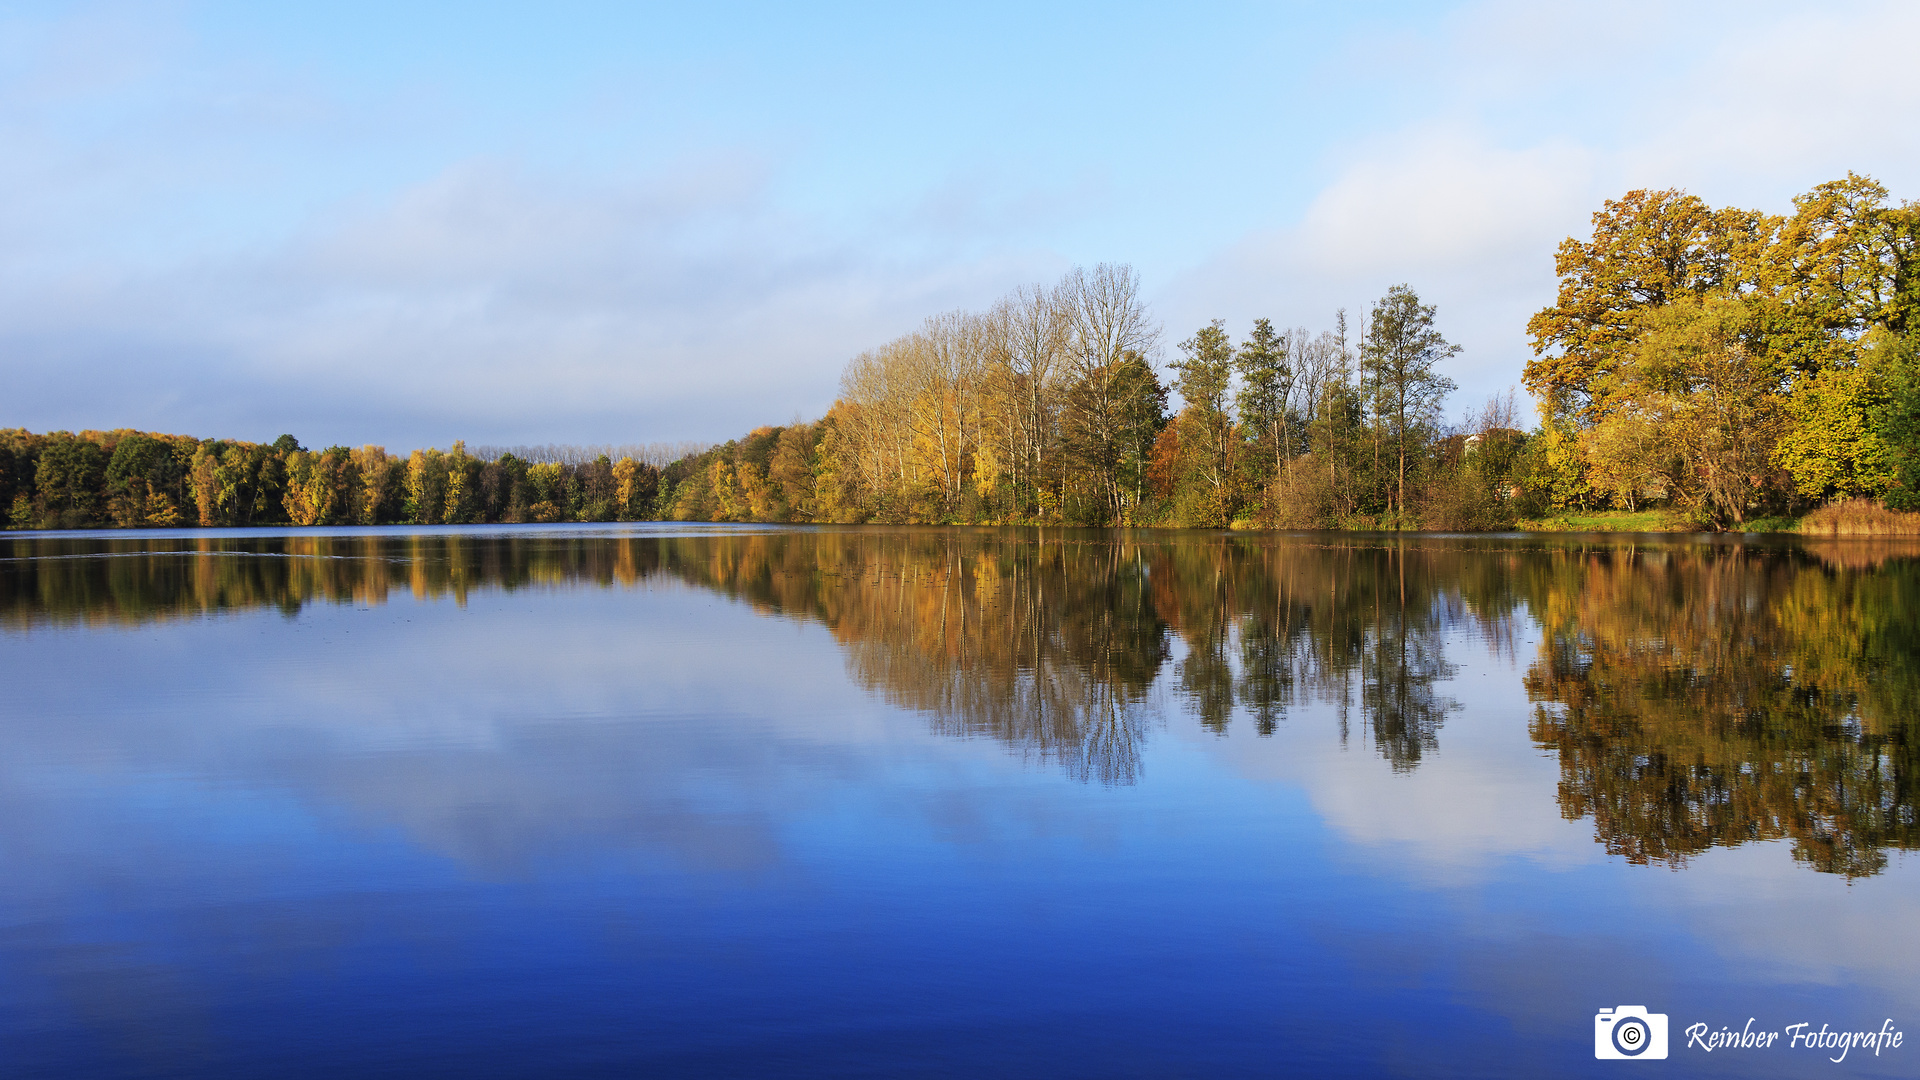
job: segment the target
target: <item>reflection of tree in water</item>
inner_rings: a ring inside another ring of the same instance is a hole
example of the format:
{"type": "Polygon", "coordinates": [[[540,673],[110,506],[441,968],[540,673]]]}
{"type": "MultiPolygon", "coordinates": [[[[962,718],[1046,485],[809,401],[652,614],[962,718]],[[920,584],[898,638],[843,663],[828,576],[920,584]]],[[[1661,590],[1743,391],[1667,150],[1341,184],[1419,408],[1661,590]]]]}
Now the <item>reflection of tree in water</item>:
{"type": "Polygon", "coordinates": [[[848,648],[850,668],[857,678],[898,705],[925,712],[942,734],[994,738],[1024,754],[1058,762],[1075,777],[1111,784],[1135,783],[1150,707],[1146,694],[1167,656],[1166,632],[1147,603],[1142,568],[1126,546],[1046,540],[1003,542],[970,531],[927,536],[900,547],[862,542],[843,554],[874,558],[840,605],[832,629],[848,648]]]}
{"type": "Polygon", "coordinates": [[[1058,761],[1075,777],[1133,783],[1154,705],[1151,692],[1170,656],[1173,629],[1185,645],[1172,688],[1205,728],[1224,735],[1242,711],[1268,736],[1292,708],[1311,700],[1332,703],[1343,725],[1356,707],[1383,754],[1399,768],[1411,767],[1436,745],[1438,724],[1450,706],[1433,688],[1451,672],[1439,651],[1449,609],[1435,599],[1446,571],[1427,553],[1360,545],[1309,545],[1266,538],[1014,530],[842,529],[599,537],[562,534],[297,536],[76,539],[40,538],[12,543],[15,560],[0,564],[0,619],[137,621],[272,604],[291,612],[312,601],[381,603],[393,589],[462,600],[472,588],[521,589],[580,581],[633,584],[659,574],[736,596],[762,611],[818,620],[845,646],[855,678],[951,734],[994,738],[1026,755],[1058,761]],[[33,555],[90,555],[34,561],[33,555]]]}
{"type": "Polygon", "coordinates": [[[1920,705],[1920,574],[1911,559],[1866,568],[1847,566],[1846,549],[1824,564],[1799,553],[1723,548],[1673,552],[1603,552],[1546,566],[1534,584],[1547,634],[1526,681],[1536,706],[1532,738],[1561,757],[1561,809],[1570,818],[1590,815],[1607,850],[1634,862],[1679,865],[1707,849],[1759,840],[1790,839],[1794,857],[1818,870],[1854,877],[1877,873],[1886,863],[1885,848],[1920,845],[1914,786],[1920,759],[1915,707],[1920,705]]]}
{"type": "Polygon", "coordinates": [[[1440,636],[1432,627],[1410,626],[1410,613],[1402,609],[1381,620],[1362,670],[1361,698],[1366,716],[1370,717],[1376,746],[1398,772],[1417,767],[1424,754],[1438,749],[1438,731],[1447,713],[1460,706],[1437,692],[1437,684],[1452,677],[1455,668],[1446,662],[1440,646],[1440,636]]]}
{"type": "Polygon", "coordinates": [[[1356,710],[1380,753],[1397,769],[1410,769],[1438,745],[1438,730],[1447,713],[1459,706],[1437,690],[1456,670],[1444,657],[1444,636],[1453,625],[1482,616],[1462,603],[1457,590],[1463,556],[1461,550],[1394,543],[1304,543],[1297,539],[1232,538],[1171,548],[1156,569],[1156,597],[1188,648],[1176,671],[1177,688],[1206,728],[1225,734],[1236,705],[1251,717],[1257,734],[1270,736],[1293,708],[1311,704],[1327,706],[1338,720],[1344,740],[1356,710]]]}
{"type": "Polygon", "coordinates": [[[871,530],[752,534],[670,543],[662,564],[668,571],[748,599],[763,609],[817,618],[846,646],[855,678],[898,705],[923,712],[942,733],[995,738],[1024,754],[1060,762],[1075,776],[1117,784],[1136,780],[1156,682],[1178,636],[1184,648],[1169,687],[1204,728],[1225,735],[1238,713],[1250,714],[1257,733],[1270,736],[1292,707],[1328,703],[1343,723],[1357,711],[1379,751],[1397,769],[1411,769],[1437,747],[1440,723],[1457,705],[1438,691],[1455,670],[1442,653],[1448,628],[1484,616],[1457,595],[1463,567],[1478,553],[1405,544],[1307,544],[1285,538],[1002,530],[871,530]]]}
{"type": "Polygon", "coordinates": [[[1240,717],[1266,736],[1301,709],[1321,710],[1346,738],[1353,723],[1394,770],[1414,769],[1439,746],[1443,720],[1458,706],[1445,695],[1448,641],[1476,634],[1497,654],[1515,653],[1516,623],[1538,621],[1545,635],[1527,675],[1533,739],[1560,757],[1560,807],[1569,818],[1590,817],[1607,849],[1635,862],[1677,865],[1712,846],[1785,838],[1808,866],[1849,876],[1875,873],[1888,849],[1920,846],[1914,787],[1920,768],[1920,568],[1907,549],[1843,543],[1789,550],[1673,543],[1645,551],[1553,539],[1504,542],[965,529],[828,529],[623,536],[546,533],[152,538],[0,538],[0,627],[139,622],[269,606],[292,612],[309,602],[380,603],[395,590],[461,600],[472,590],[629,585],[668,579],[723,593],[766,613],[819,622],[843,645],[853,677],[952,736],[989,738],[1090,782],[1133,784],[1162,688],[1208,730],[1225,735],[1240,717]]]}
{"type": "Polygon", "coordinates": [[[452,533],[410,535],[373,533],[343,536],[289,534],[247,537],[206,534],[166,537],[76,538],[56,535],[0,538],[0,627],[21,628],[44,625],[140,623],[270,606],[291,614],[313,602],[380,604],[398,589],[420,598],[448,596],[462,603],[472,589],[510,590],[571,584],[634,584],[652,572],[660,554],[655,543],[535,533],[508,538],[452,533]]]}

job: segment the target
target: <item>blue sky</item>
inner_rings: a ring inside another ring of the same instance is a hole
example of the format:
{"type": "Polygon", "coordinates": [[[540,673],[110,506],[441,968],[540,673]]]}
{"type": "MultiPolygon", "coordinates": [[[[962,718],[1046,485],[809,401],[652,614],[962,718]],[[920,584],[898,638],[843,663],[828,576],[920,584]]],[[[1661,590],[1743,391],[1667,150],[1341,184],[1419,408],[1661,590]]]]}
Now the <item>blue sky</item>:
{"type": "Polygon", "coordinates": [[[0,423],[40,429],[122,426],[263,440],[289,430],[311,445],[714,440],[826,409],[846,358],[946,308],[973,307],[1078,263],[1132,262],[1171,342],[1217,316],[1239,335],[1256,315],[1319,330],[1403,280],[1439,306],[1441,328],[1458,343],[1456,412],[1519,380],[1526,316],[1552,298],[1551,250],[1607,198],[1638,186],[1682,186],[1714,202],[1784,210],[1793,194],[1852,169],[1876,176],[1902,200],[1920,195],[1920,66],[1910,62],[1920,16],[1912,4],[955,5],[951,6],[288,4],[9,4],[0,13],[0,423]]]}

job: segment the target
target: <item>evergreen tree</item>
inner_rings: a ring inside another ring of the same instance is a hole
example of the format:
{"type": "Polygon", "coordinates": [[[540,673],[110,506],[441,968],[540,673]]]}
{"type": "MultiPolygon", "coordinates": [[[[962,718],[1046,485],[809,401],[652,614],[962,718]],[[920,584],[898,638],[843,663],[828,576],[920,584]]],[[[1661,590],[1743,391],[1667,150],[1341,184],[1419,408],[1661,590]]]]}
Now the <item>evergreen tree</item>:
{"type": "Polygon", "coordinates": [[[1276,332],[1269,319],[1261,318],[1254,321],[1252,333],[1233,359],[1242,384],[1235,401],[1241,425],[1258,449],[1249,461],[1257,487],[1278,476],[1292,454],[1290,404],[1295,376],[1288,362],[1288,341],[1286,335],[1276,332]]]}

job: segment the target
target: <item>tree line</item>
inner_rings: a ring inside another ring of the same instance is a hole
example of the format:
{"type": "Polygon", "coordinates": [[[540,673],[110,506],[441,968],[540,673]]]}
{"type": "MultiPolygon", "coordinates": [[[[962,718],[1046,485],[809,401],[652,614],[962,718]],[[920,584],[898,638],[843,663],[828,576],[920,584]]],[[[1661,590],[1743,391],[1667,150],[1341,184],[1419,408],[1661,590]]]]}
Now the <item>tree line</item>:
{"type": "Polygon", "coordinates": [[[1022,287],[983,313],[953,312],[849,362],[835,406],[818,422],[762,428],[715,448],[488,448],[474,455],[461,443],[394,456],[377,446],[307,450],[290,434],[265,444],[138,432],[0,432],[0,502],[15,528],[419,524],[641,520],[1124,525],[1485,528],[1510,523],[1516,508],[1512,465],[1526,438],[1514,425],[1511,402],[1492,404],[1467,433],[1442,425],[1442,403],[1453,386],[1437,365],[1458,352],[1434,327],[1435,311],[1406,286],[1394,287],[1375,306],[1350,345],[1343,313],[1334,332],[1280,331],[1263,318],[1237,346],[1217,321],[1194,332],[1164,373],[1157,362],[1161,330],[1148,313],[1131,267],[1103,265],[1070,273],[1050,287],[1022,287]],[[1169,414],[1170,391],[1185,403],[1169,414]]]}
{"type": "Polygon", "coordinates": [[[1510,524],[1525,507],[1521,457],[1528,438],[1517,426],[1511,395],[1449,427],[1443,405],[1455,385],[1441,366],[1460,351],[1437,329],[1435,309],[1404,284],[1389,290],[1350,333],[1344,311],[1332,330],[1282,329],[1263,317],[1238,344],[1217,319],[1178,343],[1176,360],[1160,364],[1162,331],[1143,301],[1131,267],[1104,264],[1071,271],[1056,283],[1018,288],[982,312],[948,312],[848,363],[834,407],[817,423],[761,428],[667,471],[661,516],[682,520],[968,523],[1217,527],[1492,528],[1510,524]]]}
{"type": "Polygon", "coordinates": [[[1791,214],[1713,208],[1687,192],[1634,190],[1595,213],[1590,240],[1566,239],[1556,255],[1557,299],[1528,322],[1535,354],[1523,376],[1540,415],[1527,431],[1511,394],[1446,424],[1447,361],[1458,353],[1412,288],[1396,285],[1350,330],[1344,311],[1319,334],[1258,318],[1237,344],[1218,320],[1195,330],[1161,366],[1161,336],[1128,266],[1075,270],[1053,285],[1021,287],[984,311],[949,313],[849,362],[835,406],[819,424],[760,429],[703,455],[663,493],[662,516],[681,519],[1371,528],[1495,529],[1555,511],[1667,509],[1703,528],[1736,528],[1858,498],[1920,511],[1920,203],[1890,204],[1883,185],[1852,173],[1794,198],[1791,214]]]}
{"type": "Polygon", "coordinates": [[[267,444],[123,430],[39,433],[0,429],[0,500],[11,528],[56,528],[288,525],[304,526],[612,521],[653,519],[662,469],[632,456],[569,454],[569,448],[540,447],[534,462],[505,450],[488,459],[469,453],[461,441],[445,452],[431,447],[398,457],[375,445],[308,450],[289,434],[267,444]]]}
{"type": "Polygon", "coordinates": [[[1218,319],[1180,339],[1170,360],[1131,266],[1103,264],[1016,289],[982,311],[950,311],[848,362],[835,403],[820,421],[759,428],[717,447],[428,449],[392,457],[379,447],[307,449],[287,435],[269,445],[134,432],[0,432],[0,503],[12,528],[269,524],[342,525],[645,520],[1487,530],[1556,510],[1668,508],[1703,527],[1731,528],[1845,499],[1874,498],[1900,510],[1920,507],[1920,204],[1890,205],[1882,185],[1854,174],[1794,198],[1792,214],[1713,208],[1683,191],[1633,191],[1594,214],[1590,240],[1567,239],[1557,252],[1558,297],[1528,323],[1535,351],[1523,378],[1540,411],[1529,431],[1510,392],[1448,424],[1446,363],[1459,353],[1413,288],[1395,285],[1351,325],[1343,310],[1320,332],[1256,319],[1237,343],[1218,319]]]}

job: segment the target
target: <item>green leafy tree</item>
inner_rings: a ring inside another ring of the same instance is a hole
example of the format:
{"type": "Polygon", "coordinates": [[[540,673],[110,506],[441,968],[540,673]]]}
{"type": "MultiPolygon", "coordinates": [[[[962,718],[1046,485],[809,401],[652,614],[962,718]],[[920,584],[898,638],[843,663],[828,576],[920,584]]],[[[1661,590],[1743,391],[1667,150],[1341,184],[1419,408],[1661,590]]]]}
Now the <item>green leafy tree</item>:
{"type": "Polygon", "coordinates": [[[109,459],[104,450],[94,441],[65,432],[52,433],[39,455],[36,471],[37,513],[42,528],[83,528],[99,524],[102,510],[101,492],[109,459]]]}
{"type": "Polygon", "coordinates": [[[1460,347],[1449,343],[1434,325],[1436,307],[1421,304],[1416,293],[1405,285],[1397,285],[1376,303],[1371,315],[1368,335],[1361,353],[1361,369],[1372,413],[1393,456],[1392,512],[1405,513],[1407,479],[1435,430],[1446,397],[1457,385],[1436,370],[1439,363],[1460,353],[1460,347]]]}
{"type": "Polygon", "coordinates": [[[1562,511],[1588,508],[1592,499],[1592,489],[1574,425],[1569,417],[1547,415],[1538,434],[1529,445],[1529,485],[1551,508],[1562,511]]]}
{"type": "Polygon", "coordinates": [[[1166,411],[1168,391],[1152,367],[1139,352],[1128,351],[1117,367],[1115,383],[1118,404],[1116,432],[1120,451],[1117,469],[1118,483],[1129,496],[1121,520],[1131,522],[1133,510],[1144,501],[1154,445],[1167,424],[1166,411]]]}
{"type": "Polygon", "coordinates": [[[1215,320],[1179,345],[1183,357],[1171,365],[1178,374],[1173,385],[1185,404],[1175,423],[1180,426],[1181,491],[1184,514],[1189,524],[1219,527],[1225,525],[1234,514],[1235,426],[1227,407],[1235,357],[1234,348],[1221,320],[1215,320]]]}
{"type": "Polygon", "coordinates": [[[1276,331],[1269,319],[1259,318],[1254,321],[1252,332],[1233,359],[1242,386],[1235,399],[1240,423],[1255,445],[1255,452],[1249,459],[1255,485],[1259,487],[1278,476],[1293,452],[1289,406],[1295,376],[1288,362],[1288,336],[1276,331]]]}
{"type": "Polygon", "coordinates": [[[167,524],[176,519],[173,502],[183,471],[168,443],[137,431],[121,438],[114,447],[104,478],[107,506],[114,521],[123,527],[137,527],[148,524],[167,524]]]}
{"type": "Polygon", "coordinates": [[[1885,503],[1894,509],[1912,511],[1920,510],[1920,328],[1886,347],[1886,355],[1878,367],[1884,383],[1883,397],[1872,417],[1873,427],[1887,454],[1888,483],[1885,494],[1885,503]]]}
{"type": "Polygon", "coordinates": [[[1872,369],[1856,365],[1832,368],[1798,380],[1784,407],[1789,424],[1773,450],[1772,460],[1791,475],[1796,489],[1802,496],[1830,499],[1883,495],[1892,480],[1892,457],[1872,419],[1884,412],[1887,403],[1884,383],[1872,369]]]}

